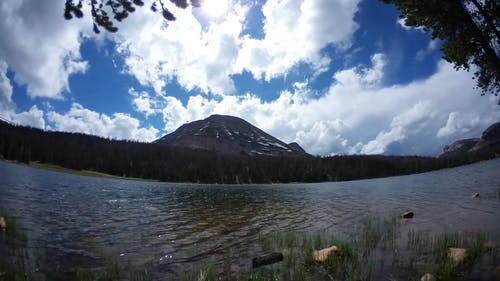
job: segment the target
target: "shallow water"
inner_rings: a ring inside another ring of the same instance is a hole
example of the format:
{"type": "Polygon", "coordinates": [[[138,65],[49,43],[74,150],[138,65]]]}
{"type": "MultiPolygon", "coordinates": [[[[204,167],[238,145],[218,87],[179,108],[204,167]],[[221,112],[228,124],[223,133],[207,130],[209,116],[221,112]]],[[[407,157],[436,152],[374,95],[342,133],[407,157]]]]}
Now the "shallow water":
{"type": "Polygon", "coordinates": [[[69,266],[76,265],[90,268],[102,266],[110,261],[129,262],[135,266],[149,265],[158,277],[168,276],[187,270],[196,269],[211,265],[220,266],[229,259],[234,265],[245,267],[249,265],[253,256],[260,253],[258,235],[278,231],[318,232],[325,231],[345,235],[353,232],[361,219],[367,216],[389,217],[411,209],[417,215],[405,226],[432,232],[453,231],[483,231],[497,238],[500,234],[500,199],[500,159],[472,165],[417,175],[347,182],[308,184],[238,185],[210,185],[146,182],[87,177],[37,169],[0,161],[0,208],[17,218],[19,224],[29,237],[28,246],[34,252],[46,254],[53,263],[69,266]],[[470,198],[476,192],[480,193],[480,198],[470,198]]]}

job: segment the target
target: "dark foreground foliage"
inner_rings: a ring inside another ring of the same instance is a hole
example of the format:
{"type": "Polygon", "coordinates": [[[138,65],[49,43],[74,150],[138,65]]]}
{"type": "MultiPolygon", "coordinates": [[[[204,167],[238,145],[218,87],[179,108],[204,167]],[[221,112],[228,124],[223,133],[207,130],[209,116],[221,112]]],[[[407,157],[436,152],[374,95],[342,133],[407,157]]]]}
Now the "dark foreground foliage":
{"type": "Polygon", "coordinates": [[[418,173],[472,163],[481,160],[497,157],[500,153],[498,148],[471,154],[465,154],[457,157],[439,158],[408,156],[392,156],[370,155],[321,157],[303,156],[274,157],[268,156],[254,156],[243,154],[221,154],[211,151],[176,148],[162,144],[112,140],[88,135],[74,133],[48,132],[38,129],[13,125],[0,121],[0,158],[26,163],[37,162],[58,165],[70,169],[95,171],[120,176],[176,182],[221,183],[253,183],[341,181],[418,173]]]}
{"type": "MultiPolygon", "coordinates": [[[[83,9],[84,5],[88,5],[90,9],[93,22],[93,31],[96,33],[100,33],[101,28],[113,33],[118,31],[117,22],[120,22],[125,19],[131,14],[135,12],[137,8],[143,7],[145,3],[141,0],[90,0],[86,1],[82,0],[66,0],[64,7],[64,17],[66,20],[70,20],[74,18],[82,18],[84,15],[83,9]]],[[[167,0],[154,0],[149,8],[156,13],[160,13],[166,21],[175,21],[176,17],[166,6],[167,0]]],[[[189,0],[189,4],[187,0],[170,0],[176,7],[185,9],[190,5],[194,7],[200,7],[202,0],[189,0]]]]}
{"type": "Polygon", "coordinates": [[[500,91],[500,5],[498,0],[450,0],[446,1],[424,0],[381,0],[387,3],[394,4],[400,12],[400,18],[405,19],[405,24],[412,27],[421,28],[430,33],[433,39],[442,40],[443,44],[441,49],[443,53],[443,58],[454,65],[456,69],[470,70],[472,65],[478,67],[474,74],[477,82],[477,86],[482,90],[483,94],[490,93],[497,95],[500,91]]]}

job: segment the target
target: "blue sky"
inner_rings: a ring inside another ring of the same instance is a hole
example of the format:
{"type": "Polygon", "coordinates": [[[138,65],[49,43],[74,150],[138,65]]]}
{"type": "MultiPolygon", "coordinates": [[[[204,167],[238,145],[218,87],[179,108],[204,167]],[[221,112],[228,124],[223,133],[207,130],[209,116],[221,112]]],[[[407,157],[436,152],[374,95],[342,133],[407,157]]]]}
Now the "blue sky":
{"type": "Polygon", "coordinates": [[[477,137],[490,124],[500,120],[496,97],[482,96],[474,86],[471,73],[456,70],[441,58],[440,43],[421,30],[406,27],[394,7],[375,0],[285,0],[261,1],[239,0],[207,0],[201,8],[172,9],[178,20],[167,25],[160,16],[143,7],[119,25],[119,33],[93,34],[88,10],[83,19],[64,21],[62,13],[65,1],[7,0],[0,3],[0,31],[3,37],[0,43],[0,116],[15,123],[51,130],[80,132],[112,138],[151,141],[171,132],[184,123],[205,118],[212,114],[226,114],[241,117],[286,142],[296,141],[309,152],[318,155],[353,154],[437,155],[445,144],[460,138],[477,137]]]}

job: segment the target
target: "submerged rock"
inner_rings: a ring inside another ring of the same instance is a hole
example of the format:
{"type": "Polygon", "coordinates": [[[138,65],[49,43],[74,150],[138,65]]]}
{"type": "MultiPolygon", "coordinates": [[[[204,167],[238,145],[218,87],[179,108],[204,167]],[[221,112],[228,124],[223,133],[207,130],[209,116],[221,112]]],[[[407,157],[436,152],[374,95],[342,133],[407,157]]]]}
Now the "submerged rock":
{"type": "Polygon", "coordinates": [[[500,266],[498,266],[494,271],[496,278],[500,280],[500,266]]]}
{"type": "Polygon", "coordinates": [[[448,251],[448,256],[455,264],[459,264],[463,262],[466,256],[466,249],[462,248],[449,248],[448,251]]]}
{"type": "Polygon", "coordinates": [[[253,258],[252,261],[252,267],[255,268],[262,266],[271,264],[275,263],[280,262],[283,260],[283,254],[278,252],[274,252],[274,253],[269,254],[253,258]]]}
{"type": "Polygon", "coordinates": [[[404,219],[409,219],[414,217],[414,213],[410,211],[407,211],[403,213],[399,216],[404,219]]]}
{"type": "Polygon", "coordinates": [[[427,273],[421,277],[420,281],[436,281],[436,279],[432,274],[428,273],[427,273]]]}
{"type": "Polygon", "coordinates": [[[337,246],[333,246],[323,249],[319,250],[315,250],[313,254],[314,258],[315,261],[319,262],[323,262],[328,259],[329,256],[334,252],[338,250],[337,246]]]}
{"type": "Polygon", "coordinates": [[[491,251],[496,249],[497,247],[497,242],[495,241],[488,241],[483,244],[483,248],[487,251],[491,251]]]}
{"type": "Polygon", "coordinates": [[[6,221],[4,217],[0,217],[0,228],[1,230],[5,230],[7,226],[6,221]]]}

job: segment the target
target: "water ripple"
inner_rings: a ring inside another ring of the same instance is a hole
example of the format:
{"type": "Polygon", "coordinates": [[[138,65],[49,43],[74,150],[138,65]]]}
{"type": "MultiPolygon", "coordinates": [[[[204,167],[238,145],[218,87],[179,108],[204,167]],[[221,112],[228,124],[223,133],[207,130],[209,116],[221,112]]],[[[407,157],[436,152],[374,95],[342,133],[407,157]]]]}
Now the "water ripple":
{"type": "Polygon", "coordinates": [[[200,267],[208,264],[219,265],[229,257],[236,266],[247,267],[251,257],[262,250],[257,247],[259,235],[277,231],[297,231],[306,232],[322,230],[344,234],[352,232],[361,218],[368,216],[394,216],[409,209],[416,213],[415,219],[410,222],[412,226],[435,231],[480,229],[499,236],[500,228],[497,219],[500,214],[500,159],[460,168],[410,176],[336,183],[273,185],[200,185],[128,181],[77,176],[42,170],[1,162],[0,195],[0,207],[12,213],[29,236],[29,248],[49,252],[54,262],[63,263],[74,261],[90,266],[99,266],[110,260],[120,259],[136,265],[153,264],[158,274],[172,275],[180,270],[200,267]],[[477,192],[482,195],[474,200],[469,196],[477,192]]]}

